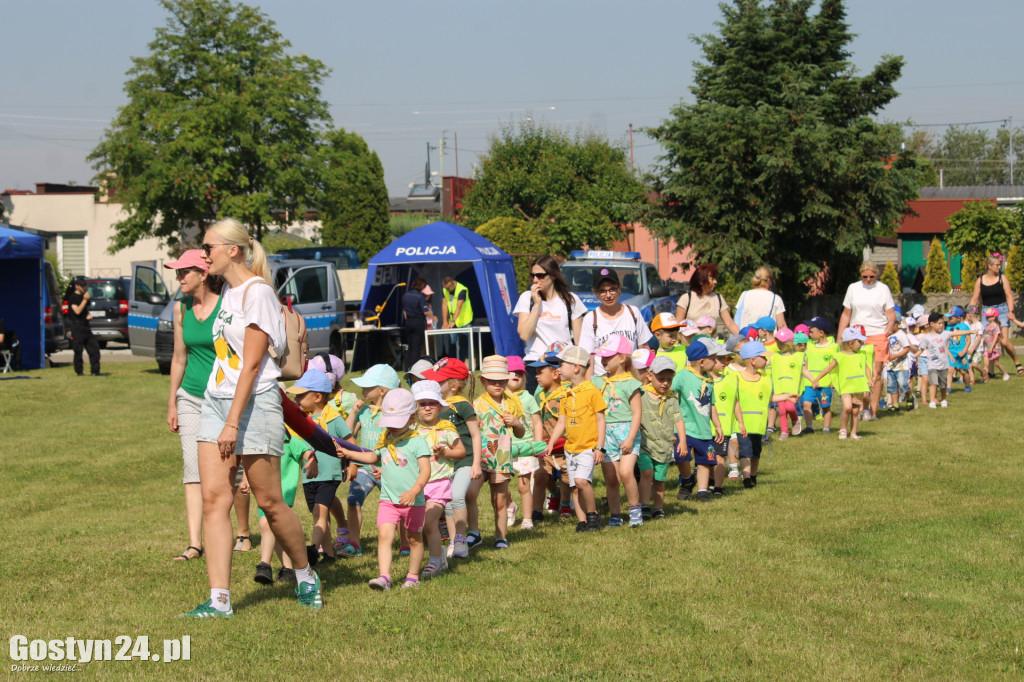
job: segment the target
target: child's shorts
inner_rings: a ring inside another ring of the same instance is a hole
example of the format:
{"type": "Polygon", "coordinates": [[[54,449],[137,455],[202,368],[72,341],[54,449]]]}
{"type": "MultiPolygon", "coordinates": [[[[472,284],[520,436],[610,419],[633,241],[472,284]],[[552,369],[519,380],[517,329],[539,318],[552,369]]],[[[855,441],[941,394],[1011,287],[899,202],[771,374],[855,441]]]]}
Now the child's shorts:
{"type": "Polygon", "coordinates": [[[674,438],[673,447],[673,461],[678,464],[691,461],[692,457],[689,448],[685,448],[682,455],[679,454],[679,438],[677,433],[674,438]]]}
{"type": "MultiPolygon", "coordinates": [[[[253,395],[250,399],[238,421],[238,428],[234,455],[257,455],[262,454],[278,457],[282,457],[285,432],[283,412],[280,391],[275,388],[253,395]]],[[[224,426],[234,398],[214,398],[207,392],[204,398],[196,441],[216,443],[224,426]]]]}
{"type": "Polygon", "coordinates": [[[827,410],[831,407],[832,387],[821,387],[816,389],[808,385],[804,390],[801,396],[801,402],[817,403],[823,410],[827,410]]]}
{"type": "Polygon", "coordinates": [[[404,506],[395,504],[388,500],[381,500],[378,508],[377,523],[378,527],[385,524],[393,524],[397,526],[402,523],[408,532],[420,533],[423,529],[425,516],[425,506],[404,506]]]}
{"type": "Polygon", "coordinates": [[[929,386],[936,386],[945,391],[948,387],[948,371],[945,369],[931,369],[928,374],[929,386]]]}
{"type": "Polygon", "coordinates": [[[591,483],[594,466],[594,455],[592,449],[588,449],[578,453],[574,453],[566,452],[566,471],[568,478],[568,483],[570,487],[575,487],[575,480],[580,479],[591,483]]]}
{"type": "Polygon", "coordinates": [[[899,395],[909,390],[909,370],[898,370],[887,372],[887,393],[891,395],[899,395]]]}
{"type": "Polygon", "coordinates": [[[640,471],[654,470],[654,480],[658,482],[665,482],[672,462],[657,462],[652,459],[649,454],[640,452],[637,465],[640,471]]]}
{"type": "Polygon", "coordinates": [[[356,477],[350,484],[349,493],[347,501],[349,506],[362,507],[366,498],[373,489],[380,487],[380,483],[371,472],[359,467],[356,477]]]}
{"type": "Polygon", "coordinates": [[[984,353],[980,348],[971,355],[970,360],[970,364],[980,366],[984,364],[984,353]]]}
{"type": "Polygon", "coordinates": [[[640,439],[639,432],[634,439],[632,448],[629,452],[623,453],[621,446],[622,442],[626,439],[629,433],[631,424],[630,422],[615,422],[606,424],[606,430],[605,447],[607,451],[604,458],[604,462],[615,462],[619,460],[622,454],[628,454],[639,455],[640,439]]]}
{"type": "Polygon", "coordinates": [[[739,450],[738,455],[740,459],[748,458],[751,459],[759,459],[761,455],[763,434],[757,434],[750,433],[745,437],[740,435],[738,439],[739,450]]]}
{"type": "Polygon", "coordinates": [[[499,472],[493,470],[483,469],[483,473],[488,483],[493,485],[507,482],[511,480],[511,474],[499,472]]]}
{"type": "Polygon", "coordinates": [[[308,482],[303,484],[303,489],[308,509],[312,512],[316,504],[328,507],[332,504],[341,481],[332,481],[318,481],[308,482]]]}
{"type": "Polygon", "coordinates": [[[686,442],[687,450],[692,453],[695,464],[705,466],[715,466],[717,463],[717,458],[713,440],[704,440],[695,438],[690,436],[686,436],[686,442]]]}
{"type": "Polygon", "coordinates": [[[426,502],[431,502],[442,505],[445,505],[452,500],[452,483],[451,479],[446,478],[428,482],[424,487],[423,492],[426,502]]]}
{"type": "MultiPolygon", "coordinates": [[[[722,443],[712,440],[711,442],[714,448],[715,454],[717,457],[726,458],[728,457],[728,451],[731,438],[725,438],[722,443]]],[[[732,438],[736,437],[734,434],[732,438]]]]}
{"type": "Polygon", "coordinates": [[[955,355],[951,361],[951,365],[954,369],[965,370],[969,368],[968,359],[966,356],[964,358],[960,358],[955,355]]]}

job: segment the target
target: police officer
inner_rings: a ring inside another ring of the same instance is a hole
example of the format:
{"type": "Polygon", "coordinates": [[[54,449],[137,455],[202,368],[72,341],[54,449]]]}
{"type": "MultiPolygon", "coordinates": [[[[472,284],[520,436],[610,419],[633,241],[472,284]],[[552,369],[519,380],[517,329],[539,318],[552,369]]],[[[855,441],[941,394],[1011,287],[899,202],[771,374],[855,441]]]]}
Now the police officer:
{"type": "Polygon", "coordinates": [[[98,339],[91,331],[90,321],[93,317],[88,311],[88,306],[91,298],[84,276],[76,276],[72,283],[72,291],[68,296],[68,313],[67,318],[71,332],[74,369],[77,375],[82,376],[84,367],[82,355],[83,349],[88,353],[92,376],[100,376],[100,352],[98,339]]]}

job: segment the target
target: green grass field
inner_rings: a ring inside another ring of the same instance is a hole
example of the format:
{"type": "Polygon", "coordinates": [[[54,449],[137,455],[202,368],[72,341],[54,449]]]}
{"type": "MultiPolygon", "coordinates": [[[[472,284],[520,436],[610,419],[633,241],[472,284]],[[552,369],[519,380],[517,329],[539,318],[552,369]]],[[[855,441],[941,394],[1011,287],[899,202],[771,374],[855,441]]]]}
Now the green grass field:
{"type": "MultiPolygon", "coordinates": [[[[171,562],[186,544],[179,441],[164,425],[167,381],[147,363],[107,363],[104,378],[75,377],[70,367],[31,372],[32,381],[0,381],[0,497],[4,501],[0,612],[5,634],[40,640],[148,635],[152,654],[162,652],[161,639],[191,636],[190,662],[94,662],[78,666],[85,677],[161,675],[175,678],[542,679],[1022,679],[1024,612],[1020,439],[1017,431],[1024,381],[992,382],[969,397],[957,391],[948,410],[923,410],[864,425],[860,443],[815,434],[775,443],[752,492],[731,484],[723,498],[707,505],[670,501],[668,520],[578,536],[572,523],[547,521],[531,533],[512,531],[510,551],[483,548],[416,592],[372,593],[365,582],[377,573],[374,553],[321,570],[327,605],[317,614],[299,608],[290,587],[262,587],[251,581],[258,551],[235,555],[232,595],[236,616],[232,620],[195,622],[174,618],[208,597],[204,561],[171,562]]],[[[309,534],[311,519],[300,501],[299,513],[309,534]]],[[[492,537],[489,511],[484,512],[485,538],[492,537]]],[[[407,564],[402,558],[393,571],[401,576],[407,564]]]]}

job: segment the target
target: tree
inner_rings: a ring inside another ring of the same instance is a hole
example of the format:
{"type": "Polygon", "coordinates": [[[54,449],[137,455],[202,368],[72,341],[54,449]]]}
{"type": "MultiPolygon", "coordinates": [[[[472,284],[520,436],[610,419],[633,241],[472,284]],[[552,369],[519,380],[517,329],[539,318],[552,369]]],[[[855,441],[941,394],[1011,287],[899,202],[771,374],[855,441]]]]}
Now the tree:
{"type": "Polygon", "coordinates": [[[150,55],[134,59],[125,88],[128,99],[89,157],[97,172],[96,181],[123,206],[128,217],[116,224],[111,250],[128,247],[145,237],[156,236],[173,244],[190,230],[217,217],[232,216],[249,225],[258,239],[266,225],[282,224],[288,214],[303,206],[313,190],[309,170],[320,133],[330,119],[326,102],[322,99],[319,86],[329,70],[319,61],[304,55],[288,55],[289,42],[276,30],[274,23],[254,8],[224,0],[160,0],[170,16],[149,46],[150,55]]]}
{"type": "Polygon", "coordinates": [[[1012,290],[1018,292],[1024,292],[1024,250],[1019,244],[1014,244],[1010,248],[1006,264],[1006,275],[1008,279],[1012,290]]]}
{"type": "Polygon", "coordinates": [[[563,253],[586,245],[592,248],[605,248],[622,234],[620,225],[638,220],[647,204],[644,185],[628,166],[625,150],[592,133],[578,133],[573,136],[525,117],[518,125],[508,124],[492,137],[487,153],[482,157],[475,184],[465,198],[463,216],[467,226],[475,228],[497,217],[540,220],[546,248],[563,253]]]}
{"type": "Polygon", "coordinates": [[[965,203],[964,207],[949,217],[947,221],[950,227],[944,235],[949,253],[979,256],[995,252],[1006,253],[1011,244],[1020,243],[1024,236],[1024,215],[1018,207],[1011,209],[1000,209],[994,203],[987,201],[971,201],[965,203]]]}
{"type": "Polygon", "coordinates": [[[895,266],[891,260],[888,260],[884,268],[880,278],[881,282],[887,285],[891,292],[895,295],[901,293],[902,289],[895,266]]]}
{"type": "Polygon", "coordinates": [[[682,245],[691,245],[701,258],[716,261],[723,270],[746,271],[766,262],[776,268],[784,292],[803,293],[805,283],[828,263],[833,283],[848,281],[877,230],[888,230],[907,210],[907,201],[916,197],[920,172],[910,151],[899,151],[903,132],[898,125],[877,123],[872,117],[898,94],[893,86],[902,71],[903,58],[886,55],[868,75],[856,78],[846,45],[852,40],[841,0],[777,0],[764,6],[759,0],[736,0],[724,5],[719,34],[697,38],[705,59],[695,65],[694,103],[679,103],[661,125],[649,131],[664,147],[655,183],[660,197],[652,229],[682,245]],[[820,8],[816,16],[808,14],[816,3],[820,8]]]}
{"type": "Polygon", "coordinates": [[[934,238],[931,243],[926,266],[926,273],[922,288],[922,293],[948,293],[952,287],[950,271],[942,245],[938,238],[934,238]]]}
{"type": "Polygon", "coordinates": [[[478,234],[486,238],[513,257],[516,280],[520,294],[531,285],[530,267],[533,260],[546,251],[538,248],[544,246],[544,239],[536,222],[530,222],[520,219],[499,217],[486,222],[475,230],[478,234]]]}
{"type": "Polygon", "coordinates": [[[961,259],[961,291],[973,291],[976,279],[983,267],[984,255],[970,254],[964,254],[961,259]]]}
{"type": "Polygon", "coordinates": [[[321,238],[324,246],[353,246],[357,248],[361,264],[365,266],[367,261],[391,241],[390,213],[387,189],[384,180],[383,167],[377,154],[370,150],[364,139],[357,134],[340,129],[325,135],[325,143],[318,151],[317,158],[320,183],[317,203],[321,211],[322,223],[321,238]]]}

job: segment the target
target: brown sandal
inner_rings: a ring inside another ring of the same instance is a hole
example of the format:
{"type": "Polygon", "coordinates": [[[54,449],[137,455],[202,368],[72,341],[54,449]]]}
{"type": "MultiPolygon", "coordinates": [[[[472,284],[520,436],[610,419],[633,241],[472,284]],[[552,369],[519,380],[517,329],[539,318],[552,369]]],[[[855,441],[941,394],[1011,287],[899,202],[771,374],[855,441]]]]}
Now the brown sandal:
{"type": "Polygon", "coordinates": [[[204,550],[201,548],[193,546],[188,546],[185,551],[181,554],[173,558],[173,560],[180,561],[187,561],[200,558],[204,556],[204,550]],[[195,550],[197,553],[197,555],[193,557],[188,556],[188,552],[191,550],[195,550]]]}

